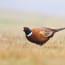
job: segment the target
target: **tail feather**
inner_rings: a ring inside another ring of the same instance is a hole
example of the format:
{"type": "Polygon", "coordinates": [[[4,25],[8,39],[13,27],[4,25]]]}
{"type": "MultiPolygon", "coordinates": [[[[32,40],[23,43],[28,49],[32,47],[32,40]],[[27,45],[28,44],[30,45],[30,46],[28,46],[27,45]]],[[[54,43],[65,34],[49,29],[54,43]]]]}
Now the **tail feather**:
{"type": "Polygon", "coordinates": [[[43,29],[47,29],[55,32],[61,31],[65,29],[65,27],[63,28],[56,29],[45,27],[43,27],[43,29]]]}
{"type": "Polygon", "coordinates": [[[58,28],[60,29],[55,29],[55,32],[58,32],[64,30],[65,28],[58,28]]]}

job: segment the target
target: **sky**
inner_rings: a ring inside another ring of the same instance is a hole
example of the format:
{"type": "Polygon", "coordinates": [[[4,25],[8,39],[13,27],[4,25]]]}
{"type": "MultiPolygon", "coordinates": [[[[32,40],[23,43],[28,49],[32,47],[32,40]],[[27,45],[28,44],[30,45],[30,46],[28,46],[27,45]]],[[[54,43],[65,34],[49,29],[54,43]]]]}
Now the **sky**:
{"type": "Polygon", "coordinates": [[[7,10],[5,9],[14,10],[19,10],[26,11],[37,12],[42,13],[55,14],[61,14],[65,15],[65,0],[0,0],[0,9],[2,9],[7,10]]]}

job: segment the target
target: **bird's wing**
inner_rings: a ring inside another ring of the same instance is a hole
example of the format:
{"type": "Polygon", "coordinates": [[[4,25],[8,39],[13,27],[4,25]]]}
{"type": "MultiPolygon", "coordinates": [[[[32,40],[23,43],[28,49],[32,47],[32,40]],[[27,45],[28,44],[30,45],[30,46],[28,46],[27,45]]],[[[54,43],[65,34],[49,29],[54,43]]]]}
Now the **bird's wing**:
{"type": "Polygon", "coordinates": [[[40,34],[44,35],[44,37],[50,37],[53,33],[54,32],[46,28],[41,28],[40,34]]]}

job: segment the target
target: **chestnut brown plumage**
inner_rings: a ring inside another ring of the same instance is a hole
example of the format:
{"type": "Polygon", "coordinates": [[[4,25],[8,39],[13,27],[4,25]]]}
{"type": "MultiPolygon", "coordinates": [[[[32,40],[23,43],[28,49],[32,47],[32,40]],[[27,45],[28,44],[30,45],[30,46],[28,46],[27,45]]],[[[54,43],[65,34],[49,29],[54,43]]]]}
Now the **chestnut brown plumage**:
{"type": "Polygon", "coordinates": [[[38,44],[38,45],[42,45],[46,42],[52,37],[53,37],[55,33],[65,29],[65,28],[54,29],[46,27],[36,28],[31,29],[28,27],[24,27],[24,30],[26,38],[31,42],[38,44]]]}

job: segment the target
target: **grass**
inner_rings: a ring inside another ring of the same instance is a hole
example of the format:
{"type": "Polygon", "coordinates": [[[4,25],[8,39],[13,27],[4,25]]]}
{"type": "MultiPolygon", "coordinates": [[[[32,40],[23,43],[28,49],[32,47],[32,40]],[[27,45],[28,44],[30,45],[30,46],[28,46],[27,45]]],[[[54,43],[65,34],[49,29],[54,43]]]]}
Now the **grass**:
{"type": "Polygon", "coordinates": [[[33,15],[29,14],[29,15],[23,13],[19,14],[8,14],[7,12],[6,16],[4,12],[4,14],[2,13],[1,12],[0,19],[0,65],[65,65],[65,31],[62,31],[55,34],[53,38],[50,39],[47,43],[42,46],[37,45],[32,43],[27,40],[26,40],[23,30],[22,32],[22,27],[25,26],[33,27],[42,26],[56,27],[64,27],[65,25],[65,21],[64,23],[65,19],[63,17],[45,16],[33,15]]]}

